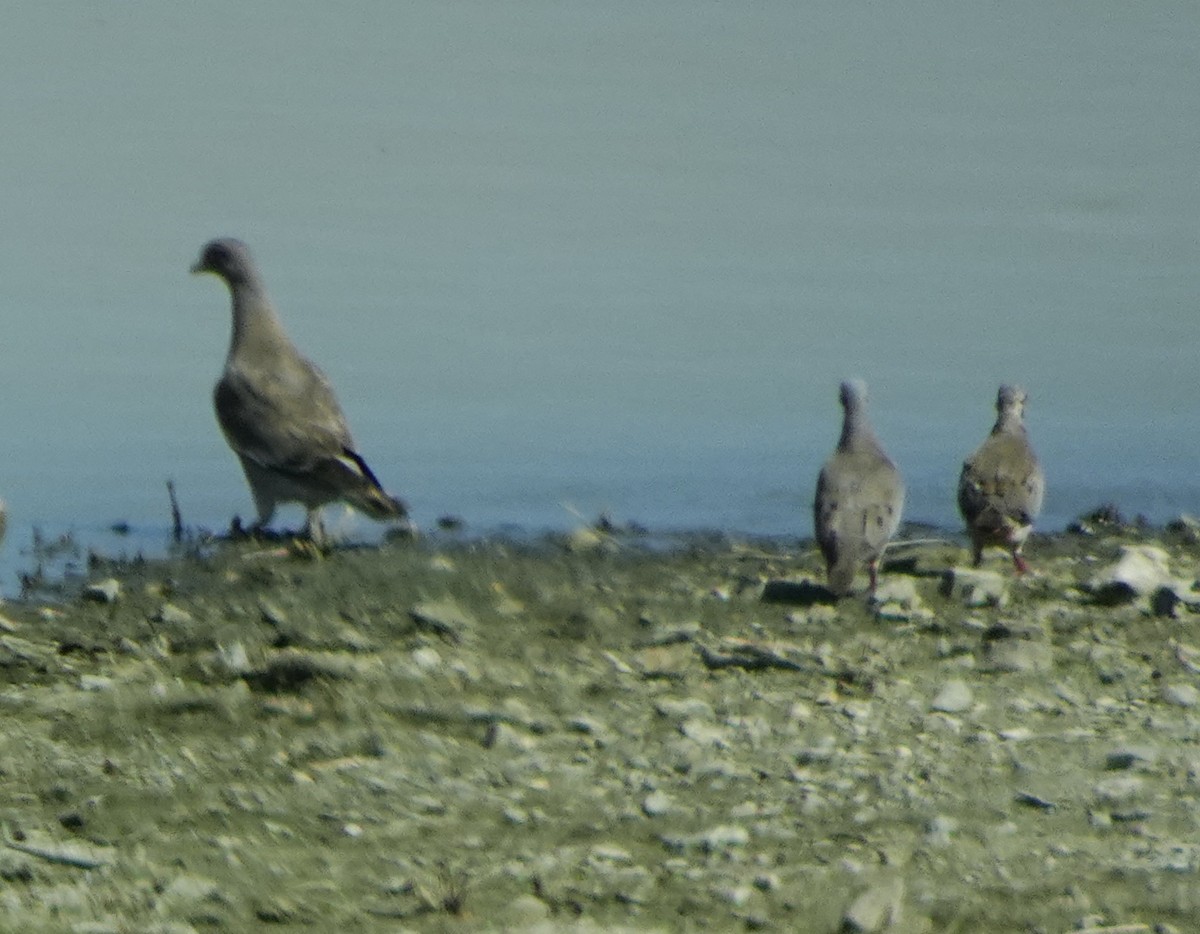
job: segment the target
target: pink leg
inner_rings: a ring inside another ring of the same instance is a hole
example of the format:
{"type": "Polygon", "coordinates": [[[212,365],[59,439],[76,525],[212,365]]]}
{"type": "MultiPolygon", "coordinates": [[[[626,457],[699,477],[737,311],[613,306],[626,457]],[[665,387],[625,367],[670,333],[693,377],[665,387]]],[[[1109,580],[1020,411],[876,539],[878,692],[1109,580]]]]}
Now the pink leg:
{"type": "Polygon", "coordinates": [[[1026,574],[1029,570],[1029,567],[1023,556],[1014,550],[1012,555],[1017,574],[1022,575],[1026,574]]]}

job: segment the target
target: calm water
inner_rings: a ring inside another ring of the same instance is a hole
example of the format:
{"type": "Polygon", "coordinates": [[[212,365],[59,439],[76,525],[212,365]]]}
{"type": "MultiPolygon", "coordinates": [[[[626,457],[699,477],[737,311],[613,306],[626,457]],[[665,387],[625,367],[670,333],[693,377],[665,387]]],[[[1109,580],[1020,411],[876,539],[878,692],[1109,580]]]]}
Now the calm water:
{"type": "Polygon", "coordinates": [[[228,298],[216,280],[186,275],[203,241],[233,233],[253,245],[293,337],[334,378],[363,452],[424,525],[448,512],[473,525],[564,526],[604,509],[658,527],[716,526],[752,532],[808,534],[811,486],[837,434],[836,382],[850,374],[870,381],[877,428],[910,482],[909,517],[954,525],[952,491],[961,459],[987,432],[997,383],[1018,380],[1030,389],[1029,425],[1048,472],[1047,528],[1105,499],[1160,521],[1200,506],[1200,379],[1197,375],[1200,195],[1200,7],[1193,3],[920,4],[429,2],[172,4],[124,2],[26,4],[9,11],[0,38],[0,163],[5,248],[0,253],[0,494],[10,503],[10,533],[0,555],[0,588],[6,588],[35,527],[95,537],[117,519],[134,526],[125,548],[161,546],[169,522],[164,480],[175,478],[187,522],[216,528],[252,508],[240,472],[217,431],[208,396],[227,346],[228,298]]]}

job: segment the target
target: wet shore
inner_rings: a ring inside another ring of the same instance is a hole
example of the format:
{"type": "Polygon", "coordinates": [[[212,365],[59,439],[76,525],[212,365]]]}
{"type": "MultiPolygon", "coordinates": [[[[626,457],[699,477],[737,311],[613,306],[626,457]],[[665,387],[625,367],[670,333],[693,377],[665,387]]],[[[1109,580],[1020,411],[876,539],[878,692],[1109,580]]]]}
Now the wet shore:
{"type": "Polygon", "coordinates": [[[4,913],[21,929],[89,932],[296,929],[436,930],[1187,931],[1200,908],[1200,654],[1197,532],[1188,523],[1157,530],[1098,515],[1067,533],[1033,537],[1026,549],[1035,573],[1019,579],[999,551],[974,571],[961,543],[918,529],[890,551],[878,595],[827,602],[813,543],[712,535],[652,537],[609,527],[530,541],[437,537],[322,553],[281,540],[202,543],[161,561],[92,561],[84,580],[0,606],[4,913]]]}

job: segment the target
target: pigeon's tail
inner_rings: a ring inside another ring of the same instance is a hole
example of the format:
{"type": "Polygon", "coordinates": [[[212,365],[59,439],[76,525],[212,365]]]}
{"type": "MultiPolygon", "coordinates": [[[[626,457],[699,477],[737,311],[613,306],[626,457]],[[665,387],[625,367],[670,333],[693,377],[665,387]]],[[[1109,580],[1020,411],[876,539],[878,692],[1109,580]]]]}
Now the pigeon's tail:
{"type": "Polygon", "coordinates": [[[351,505],[371,518],[381,521],[406,519],[408,515],[407,506],[403,500],[391,496],[381,489],[376,487],[365,486],[350,501],[351,505]]]}
{"type": "Polygon", "coordinates": [[[389,494],[384,490],[378,479],[362,457],[356,452],[345,448],[343,456],[354,464],[363,481],[347,498],[348,503],[371,518],[381,521],[408,519],[408,509],[404,501],[389,494]]]}

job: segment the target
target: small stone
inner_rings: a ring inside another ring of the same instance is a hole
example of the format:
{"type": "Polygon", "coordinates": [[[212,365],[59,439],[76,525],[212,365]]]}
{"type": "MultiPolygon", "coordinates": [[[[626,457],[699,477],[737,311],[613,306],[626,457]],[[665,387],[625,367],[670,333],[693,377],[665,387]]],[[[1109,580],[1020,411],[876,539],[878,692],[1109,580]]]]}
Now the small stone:
{"type": "Polygon", "coordinates": [[[1130,746],[1116,749],[1108,753],[1105,759],[1105,769],[1111,771],[1130,770],[1139,767],[1152,765],[1157,759],[1157,751],[1149,747],[1134,747],[1130,746]]]}
{"type": "Polygon", "coordinates": [[[871,603],[880,608],[880,613],[884,607],[892,606],[895,612],[903,613],[923,609],[924,605],[919,595],[915,582],[910,577],[901,577],[889,576],[880,582],[871,598],[871,603]]]}
{"type": "Polygon", "coordinates": [[[946,846],[950,844],[952,834],[959,828],[956,820],[948,816],[942,815],[937,815],[929,821],[926,830],[927,840],[932,844],[938,846],[946,846]]]}
{"type": "Polygon", "coordinates": [[[1151,594],[1160,587],[1173,585],[1174,581],[1170,574],[1168,553],[1160,547],[1149,545],[1127,545],[1121,547],[1117,561],[1094,576],[1089,585],[1097,600],[1107,605],[1114,605],[1131,602],[1137,598],[1151,594]]]}
{"type": "Polygon", "coordinates": [[[646,796],[642,803],[642,810],[645,815],[652,818],[662,816],[668,813],[673,808],[673,802],[669,795],[661,791],[656,791],[646,796]]]}
{"type": "Polygon", "coordinates": [[[431,631],[454,642],[461,642],[477,625],[476,619],[451,599],[435,601],[427,601],[416,604],[409,611],[410,616],[419,628],[431,631]]]}
{"type": "Polygon", "coordinates": [[[286,613],[274,603],[264,598],[259,600],[258,605],[261,620],[269,625],[278,627],[286,625],[288,621],[286,613]]]}
{"type": "Polygon", "coordinates": [[[954,567],[944,573],[941,588],[944,595],[969,607],[1003,607],[1008,601],[1009,582],[1007,578],[997,572],[972,568],[954,567]]]}
{"type": "Polygon", "coordinates": [[[101,581],[90,583],[84,587],[82,594],[83,598],[90,601],[108,604],[114,603],[119,598],[121,590],[120,582],[114,578],[109,578],[101,581]]]}
{"type": "Polygon", "coordinates": [[[633,863],[632,854],[625,848],[612,844],[597,844],[590,850],[590,858],[592,862],[614,864],[628,865],[633,863]]]}
{"type": "Polygon", "coordinates": [[[442,662],[441,656],[434,648],[426,646],[414,650],[411,654],[412,661],[417,668],[423,671],[431,671],[435,670],[441,666],[442,662]]]}
{"type": "Polygon", "coordinates": [[[944,684],[931,703],[931,708],[936,711],[948,713],[959,713],[968,710],[974,703],[973,695],[967,684],[960,679],[952,679],[944,684]]]}
{"type": "Polygon", "coordinates": [[[185,610],[171,603],[164,603],[153,616],[151,620],[165,625],[174,626],[188,625],[194,622],[192,615],[185,610]]]}
{"type": "Polygon", "coordinates": [[[80,676],[80,688],[85,691],[94,692],[99,692],[109,690],[114,686],[115,682],[113,678],[100,675],[84,674],[80,676]]]}
{"type": "Polygon", "coordinates": [[[661,838],[664,845],[672,851],[681,852],[690,849],[699,849],[707,853],[719,852],[733,848],[748,845],[750,838],[749,832],[741,825],[721,825],[697,834],[677,836],[665,836],[661,838]]]}
{"type": "Polygon", "coordinates": [[[568,552],[579,553],[600,550],[606,547],[611,547],[609,537],[591,527],[579,527],[568,534],[563,543],[568,552]]]}
{"type": "Polygon", "coordinates": [[[749,886],[733,886],[718,889],[716,894],[723,900],[736,907],[742,907],[749,901],[753,894],[753,889],[749,886]]]}
{"type": "Polygon", "coordinates": [[[1178,619],[1180,615],[1179,608],[1183,600],[1173,587],[1160,586],[1152,594],[1150,600],[1151,611],[1156,617],[1178,619]]]}
{"type": "Polygon", "coordinates": [[[985,650],[985,658],[988,669],[995,671],[1022,672],[1048,672],[1053,666],[1053,646],[1047,643],[1018,640],[1007,640],[989,644],[985,650]]]}
{"type": "Polygon", "coordinates": [[[870,934],[884,930],[899,920],[904,889],[903,882],[898,878],[874,885],[863,892],[851,905],[843,917],[843,931],[870,934]]]}
{"type": "Polygon", "coordinates": [[[655,701],[655,710],[662,716],[671,718],[706,719],[713,719],[715,715],[712,707],[706,702],[697,698],[676,699],[664,698],[655,701]]]}
{"type": "Polygon", "coordinates": [[[1142,792],[1145,782],[1139,777],[1131,775],[1119,775],[1101,781],[1094,786],[1093,792],[1098,801],[1104,804],[1113,805],[1125,804],[1137,798],[1142,792]]]}
{"type": "Polygon", "coordinates": [[[505,929],[514,931],[536,929],[540,930],[542,926],[551,917],[551,908],[547,903],[531,894],[524,894],[509,901],[506,907],[500,912],[500,919],[505,929]]]}
{"type": "Polygon", "coordinates": [[[723,727],[712,724],[700,719],[688,719],[681,724],[679,728],[680,732],[689,739],[702,746],[711,746],[717,748],[729,748],[729,732],[723,727]]]}
{"type": "Polygon", "coordinates": [[[252,670],[247,651],[245,647],[239,640],[229,645],[219,645],[214,653],[214,659],[222,670],[229,674],[240,676],[252,670]]]}
{"type": "Polygon", "coordinates": [[[186,874],[182,874],[171,881],[163,891],[163,895],[166,900],[185,903],[219,899],[220,895],[220,890],[216,882],[209,878],[201,876],[186,874]]]}
{"type": "Polygon", "coordinates": [[[1193,685],[1185,683],[1171,683],[1163,686],[1161,693],[1163,701],[1174,706],[1185,708],[1193,708],[1200,705],[1200,690],[1193,685]]]}
{"type": "Polygon", "coordinates": [[[536,747],[537,741],[534,737],[505,723],[494,723],[489,726],[483,742],[484,747],[490,749],[500,749],[519,752],[529,751],[536,747]]]}

